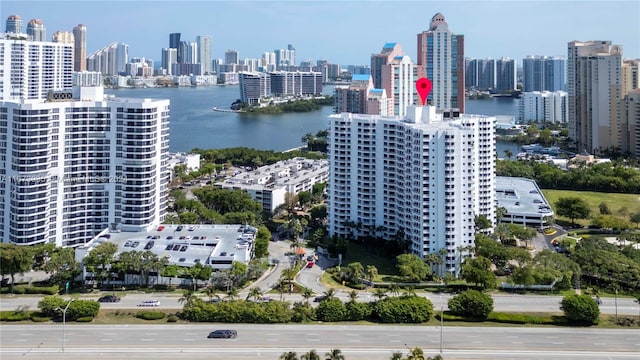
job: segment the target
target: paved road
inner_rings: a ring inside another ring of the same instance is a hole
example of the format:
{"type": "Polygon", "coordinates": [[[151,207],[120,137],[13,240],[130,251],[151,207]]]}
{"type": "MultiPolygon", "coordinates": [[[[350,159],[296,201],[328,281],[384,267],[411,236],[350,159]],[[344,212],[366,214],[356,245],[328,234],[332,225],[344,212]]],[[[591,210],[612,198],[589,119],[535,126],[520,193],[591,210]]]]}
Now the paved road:
{"type": "MultiPolygon", "coordinates": [[[[277,359],[284,351],[295,351],[300,355],[314,348],[322,355],[331,348],[341,349],[347,359],[388,359],[393,351],[406,351],[407,347],[421,347],[429,356],[438,353],[440,346],[440,328],[431,326],[294,325],[235,325],[207,324],[185,325],[172,324],[162,325],[67,325],[65,329],[65,353],[61,352],[62,332],[60,324],[48,325],[3,325],[0,329],[0,356],[3,360],[18,359],[85,359],[102,357],[112,359],[151,358],[172,359],[277,359]],[[238,338],[231,340],[206,338],[207,333],[218,328],[231,328],[238,331],[238,338]]],[[[640,352],[640,340],[637,330],[564,328],[526,328],[444,327],[442,333],[442,348],[445,359],[638,359],[640,352]]]]}

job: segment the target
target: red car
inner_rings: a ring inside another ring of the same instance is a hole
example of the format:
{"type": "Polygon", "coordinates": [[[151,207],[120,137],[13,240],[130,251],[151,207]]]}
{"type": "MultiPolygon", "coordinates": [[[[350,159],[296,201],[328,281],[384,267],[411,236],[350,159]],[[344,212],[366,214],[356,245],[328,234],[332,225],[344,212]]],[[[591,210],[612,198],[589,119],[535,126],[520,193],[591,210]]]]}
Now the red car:
{"type": "Polygon", "coordinates": [[[308,262],[307,264],[307,268],[312,268],[314,264],[314,262],[308,262]]]}
{"type": "Polygon", "coordinates": [[[166,226],[162,226],[162,225],[158,227],[157,230],[158,231],[163,231],[165,227],[166,226]]]}

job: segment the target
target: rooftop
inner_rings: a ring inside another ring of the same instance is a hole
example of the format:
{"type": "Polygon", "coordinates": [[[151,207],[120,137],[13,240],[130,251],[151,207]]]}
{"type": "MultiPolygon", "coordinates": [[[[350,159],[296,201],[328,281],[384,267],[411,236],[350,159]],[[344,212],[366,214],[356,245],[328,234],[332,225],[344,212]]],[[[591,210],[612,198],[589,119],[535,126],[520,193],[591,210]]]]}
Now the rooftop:
{"type": "Polygon", "coordinates": [[[230,225],[161,225],[149,231],[143,232],[133,232],[115,231],[108,229],[101,232],[97,237],[80,249],[89,251],[101,243],[110,242],[118,246],[116,256],[124,252],[149,250],[159,257],[168,257],[170,264],[188,267],[194,266],[198,262],[211,265],[215,268],[226,268],[233,261],[248,263],[253,246],[256,229],[250,226],[234,224],[230,225]],[[216,264],[210,261],[217,260],[216,264]]]}
{"type": "Polygon", "coordinates": [[[542,193],[534,180],[524,178],[496,176],[496,198],[499,207],[504,207],[508,214],[535,217],[553,216],[553,212],[550,205],[542,193]]]}

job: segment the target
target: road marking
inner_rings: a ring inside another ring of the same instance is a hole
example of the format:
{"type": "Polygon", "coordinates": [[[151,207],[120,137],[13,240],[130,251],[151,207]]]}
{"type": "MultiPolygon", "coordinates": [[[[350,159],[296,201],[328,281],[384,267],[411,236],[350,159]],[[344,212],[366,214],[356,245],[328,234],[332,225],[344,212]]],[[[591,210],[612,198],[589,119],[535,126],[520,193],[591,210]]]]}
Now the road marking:
{"type": "Polygon", "coordinates": [[[186,338],[182,340],[186,341],[196,341],[196,339],[190,338],[186,338]]]}
{"type": "Polygon", "coordinates": [[[399,343],[401,341],[399,340],[390,340],[389,342],[395,343],[399,343]]]}
{"type": "Polygon", "coordinates": [[[554,342],[551,344],[558,345],[563,345],[566,343],[562,342],[554,342]]]}
{"type": "Polygon", "coordinates": [[[267,339],[267,341],[274,342],[278,342],[281,340],[279,339],[267,339]]]}
{"type": "Polygon", "coordinates": [[[105,342],[109,341],[113,341],[113,339],[107,338],[105,339],[100,339],[100,341],[104,341],[105,342]]]}
{"type": "Polygon", "coordinates": [[[351,342],[349,343],[357,342],[361,342],[361,340],[357,339],[352,339],[347,341],[351,342]]]}
{"type": "Polygon", "coordinates": [[[149,339],[148,339],[143,338],[139,340],[143,341],[155,341],[155,339],[149,339]]]}
{"type": "Polygon", "coordinates": [[[27,339],[17,339],[14,341],[19,342],[27,342],[27,339]]]}
{"type": "Polygon", "coordinates": [[[515,341],[513,342],[511,343],[513,344],[523,344],[523,342],[515,341]]]}
{"type": "Polygon", "coordinates": [[[319,342],[321,340],[319,339],[307,339],[307,341],[319,342]]]}

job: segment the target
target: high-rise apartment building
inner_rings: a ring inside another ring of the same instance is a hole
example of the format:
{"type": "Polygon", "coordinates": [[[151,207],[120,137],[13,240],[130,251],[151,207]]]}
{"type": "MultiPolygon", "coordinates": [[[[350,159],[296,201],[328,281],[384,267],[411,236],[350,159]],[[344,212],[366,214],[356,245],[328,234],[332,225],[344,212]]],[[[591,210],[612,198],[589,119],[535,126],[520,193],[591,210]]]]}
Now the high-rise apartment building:
{"type": "Polygon", "coordinates": [[[239,78],[241,101],[248,104],[258,104],[260,99],[271,96],[271,81],[270,74],[258,72],[243,72],[245,71],[239,73],[239,78]]]}
{"type": "Polygon", "coordinates": [[[24,89],[22,93],[2,92],[0,99],[0,134],[6,141],[0,142],[0,173],[7,181],[0,182],[0,240],[23,245],[50,243],[60,246],[74,246],[86,243],[107,227],[130,231],[145,230],[165,220],[169,173],[166,163],[168,159],[168,130],[169,100],[121,99],[104,96],[100,73],[73,73],[73,45],[60,43],[0,40],[0,63],[4,63],[10,74],[4,81],[3,89],[24,89]],[[22,78],[10,75],[19,73],[27,74],[22,78]]]}
{"type": "Polygon", "coordinates": [[[46,99],[50,91],[71,89],[73,80],[73,48],[70,44],[47,42],[36,42],[20,40],[0,39],[0,63],[4,64],[4,71],[0,73],[0,101],[5,100],[18,101],[36,99],[46,99]]]}
{"type": "Polygon", "coordinates": [[[479,90],[487,90],[495,88],[496,72],[496,65],[494,59],[465,59],[465,86],[468,88],[473,88],[479,90]]]}
{"type": "Polygon", "coordinates": [[[504,58],[495,60],[496,72],[495,70],[496,77],[494,89],[496,92],[503,93],[513,91],[517,89],[517,71],[516,64],[514,59],[504,58]]]}
{"type": "Polygon", "coordinates": [[[433,106],[411,106],[407,108],[407,117],[391,117],[345,113],[330,116],[329,141],[328,227],[329,235],[348,237],[380,236],[386,238],[403,237],[410,245],[410,251],[422,258],[430,254],[444,254],[444,266],[433,270],[443,276],[448,273],[458,276],[463,259],[473,256],[470,249],[474,244],[474,215],[484,215],[494,223],[495,216],[495,117],[465,115],[455,119],[444,119],[433,106]]]}
{"type": "Polygon", "coordinates": [[[275,56],[276,69],[280,69],[287,68],[291,66],[295,65],[295,49],[290,43],[287,49],[278,49],[274,50],[275,56]]]}
{"type": "Polygon", "coordinates": [[[552,92],[559,91],[566,91],[566,60],[561,57],[535,56],[529,56],[523,59],[523,92],[544,91],[548,91],[552,92]]]}
{"type": "Polygon", "coordinates": [[[31,19],[27,25],[26,32],[29,37],[32,41],[48,41],[46,38],[46,29],[42,20],[38,19],[31,19]]]}
{"type": "Polygon", "coordinates": [[[400,45],[396,43],[385,43],[380,53],[371,55],[371,74],[374,88],[378,88],[379,89],[383,88],[382,81],[382,70],[384,66],[392,61],[395,57],[404,55],[402,49],[400,45]]]}
{"type": "Polygon", "coordinates": [[[239,55],[237,51],[235,50],[230,49],[225,52],[225,64],[238,64],[239,62],[239,55]]]}
{"type": "Polygon", "coordinates": [[[596,153],[609,149],[619,149],[623,146],[621,140],[627,130],[620,125],[617,110],[617,103],[622,97],[621,75],[622,61],[622,47],[618,45],[612,45],[610,41],[573,41],[568,44],[568,65],[567,69],[568,81],[569,136],[575,143],[579,151],[585,150],[590,153],[596,153]]]}
{"type": "Polygon", "coordinates": [[[627,152],[633,156],[640,157],[640,88],[635,88],[627,93],[619,102],[621,121],[623,123],[627,130],[622,140],[623,146],[622,151],[627,152]]]}
{"type": "Polygon", "coordinates": [[[171,70],[173,65],[177,63],[177,49],[173,48],[165,48],[163,49],[162,50],[162,54],[161,58],[162,68],[166,70],[167,71],[167,75],[172,75],[172,74],[171,70]]]}
{"type": "Polygon", "coordinates": [[[6,21],[5,32],[10,33],[14,33],[18,34],[22,33],[22,28],[23,24],[21,16],[17,15],[9,15],[6,21]]]}
{"type": "Polygon", "coordinates": [[[87,56],[86,47],[86,27],[82,23],[73,28],[74,42],[74,71],[80,72],[82,71],[86,71],[86,60],[87,56]]]}
{"type": "Polygon", "coordinates": [[[418,70],[408,55],[398,55],[391,59],[387,64],[382,66],[381,79],[381,88],[385,90],[386,96],[389,97],[388,111],[386,115],[397,116],[404,116],[408,106],[415,104],[414,99],[418,99],[415,83],[418,76],[417,72],[418,70]]]}
{"type": "Polygon", "coordinates": [[[72,32],[64,31],[58,31],[53,34],[52,38],[52,42],[69,44],[74,45],[75,41],[74,42],[74,37],[72,32]]]}
{"type": "Polygon", "coordinates": [[[183,62],[182,57],[182,53],[180,49],[181,41],[181,33],[173,33],[169,34],[169,48],[172,49],[176,49],[177,60],[178,64],[183,62]]]}
{"type": "Polygon", "coordinates": [[[535,91],[522,93],[519,103],[518,123],[526,123],[530,121],[539,122],[566,123],[568,119],[568,108],[567,103],[568,99],[567,92],[562,91],[550,92],[545,91],[543,92],[535,91]]]}
{"type": "Polygon", "coordinates": [[[118,43],[114,42],[91,54],[87,58],[87,67],[88,71],[100,72],[104,76],[110,76],[119,74],[125,72],[126,63],[128,62],[128,45],[123,43],[118,43]]]}
{"type": "Polygon", "coordinates": [[[213,74],[212,65],[212,41],[211,36],[205,35],[201,35],[196,38],[198,56],[196,62],[201,65],[201,70],[202,74],[213,74]]]}
{"type": "Polygon", "coordinates": [[[457,109],[464,114],[465,93],[464,35],[454,35],[449,29],[444,17],[440,12],[432,17],[429,30],[418,34],[417,49],[418,58],[417,63],[420,68],[420,76],[425,76],[432,81],[433,87],[428,99],[428,103],[443,111],[457,109]]]}

